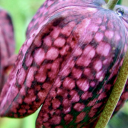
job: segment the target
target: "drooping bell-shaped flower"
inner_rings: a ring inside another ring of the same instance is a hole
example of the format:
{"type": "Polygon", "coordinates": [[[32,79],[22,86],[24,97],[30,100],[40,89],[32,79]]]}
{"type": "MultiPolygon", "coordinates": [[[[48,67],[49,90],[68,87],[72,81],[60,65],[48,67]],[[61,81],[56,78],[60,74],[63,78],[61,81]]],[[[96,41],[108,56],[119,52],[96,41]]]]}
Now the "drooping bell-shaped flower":
{"type": "MultiPolygon", "coordinates": [[[[128,32],[127,27],[128,29],[127,9],[120,6],[114,11],[102,8],[102,5],[105,4],[104,0],[97,1],[95,0],[53,0],[46,0],[44,4],[40,8],[35,15],[29,25],[26,34],[26,40],[20,50],[16,61],[14,67],[11,72],[8,80],[2,91],[0,98],[0,116],[16,117],[24,117],[34,112],[42,105],[41,109],[38,116],[36,126],[38,128],[44,127],[49,128],[78,127],[76,128],[87,127],[93,128],[94,124],[99,117],[103,109],[115,82],[120,68],[122,64],[125,53],[127,49],[128,32]],[[119,9],[124,9],[124,11],[119,11],[119,9]]],[[[119,102],[117,110],[119,110],[121,105],[128,97],[128,84],[127,84],[119,102]]]]}
{"type": "Polygon", "coordinates": [[[14,34],[12,21],[10,16],[5,10],[1,9],[0,10],[0,94],[2,89],[2,88],[6,81],[8,76],[8,72],[11,65],[12,66],[14,62],[14,58],[16,57],[11,57],[14,55],[15,49],[15,45],[14,34]]]}

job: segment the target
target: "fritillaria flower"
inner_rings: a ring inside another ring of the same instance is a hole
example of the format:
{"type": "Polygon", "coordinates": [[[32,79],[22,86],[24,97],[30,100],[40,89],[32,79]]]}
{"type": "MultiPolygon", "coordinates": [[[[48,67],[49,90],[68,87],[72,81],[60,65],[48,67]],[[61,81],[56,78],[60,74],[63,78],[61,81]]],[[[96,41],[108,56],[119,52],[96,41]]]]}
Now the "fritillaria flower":
{"type": "MultiPolygon", "coordinates": [[[[114,11],[105,9],[101,6],[105,4],[104,0],[61,0],[46,0],[36,13],[29,25],[26,34],[26,40],[20,50],[14,66],[9,76],[9,78],[2,91],[0,98],[0,115],[9,117],[20,118],[27,116],[33,113],[42,105],[41,109],[38,116],[36,124],[36,128],[61,128],[65,127],[72,128],[70,127],[85,128],[93,128],[103,109],[107,101],[117,77],[120,68],[123,62],[123,59],[127,49],[128,33],[128,13],[127,9],[121,6],[117,6],[114,11]]],[[[118,104],[115,112],[119,110],[121,106],[128,97],[128,87],[127,84],[118,104]]]]}
{"type": "Polygon", "coordinates": [[[13,64],[15,59],[15,54],[14,56],[15,48],[15,44],[14,35],[12,21],[10,16],[5,10],[1,9],[0,10],[0,93],[2,89],[2,88],[5,83],[5,82],[7,79],[9,70],[13,64]]]}

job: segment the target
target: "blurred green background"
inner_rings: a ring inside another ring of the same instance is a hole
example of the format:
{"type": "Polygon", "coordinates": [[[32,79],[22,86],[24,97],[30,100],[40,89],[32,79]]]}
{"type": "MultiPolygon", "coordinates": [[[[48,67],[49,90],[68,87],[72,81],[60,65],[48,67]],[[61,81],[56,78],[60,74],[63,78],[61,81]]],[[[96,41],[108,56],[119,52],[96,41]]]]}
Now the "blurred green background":
{"type": "Polygon", "coordinates": [[[26,29],[33,16],[45,0],[0,0],[0,7],[8,11],[12,18],[14,26],[15,31],[16,47],[16,52],[17,54],[21,46],[25,40],[25,35],[26,29]]]}
{"type": "MultiPolygon", "coordinates": [[[[17,54],[19,50],[25,40],[25,35],[26,29],[33,16],[36,12],[39,7],[41,6],[44,1],[45,0],[0,0],[0,7],[8,11],[10,14],[12,18],[14,26],[16,43],[16,52],[17,54]]],[[[37,115],[38,112],[36,112],[36,113],[32,115],[22,119],[1,118],[0,119],[0,128],[35,128],[35,122],[37,115]]],[[[110,121],[107,127],[108,128],[128,128],[128,101],[121,110],[121,111],[116,114],[110,121]]],[[[128,0],[122,0],[122,5],[128,6],[128,0]]]]}

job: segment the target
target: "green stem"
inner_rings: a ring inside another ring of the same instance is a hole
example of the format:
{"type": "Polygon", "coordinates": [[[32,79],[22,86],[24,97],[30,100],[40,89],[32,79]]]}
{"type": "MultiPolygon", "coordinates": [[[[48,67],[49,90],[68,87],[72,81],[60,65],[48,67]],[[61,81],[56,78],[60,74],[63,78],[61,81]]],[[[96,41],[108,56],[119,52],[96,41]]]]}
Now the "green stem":
{"type": "MultiPolygon", "coordinates": [[[[120,0],[116,3],[119,4],[123,3],[122,2],[122,0],[120,0]]],[[[105,0],[105,1],[107,4],[109,0],[105,0]]]]}
{"type": "Polygon", "coordinates": [[[123,0],[119,0],[117,4],[121,5],[122,1],[123,0]]]}
{"type": "Polygon", "coordinates": [[[108,100],[106,105],[102,113],[101,114],[101,115],[95,128],[105,128],[105,127],[110,119],[113,112],[118,102],[123,90],[127,80],[128,76],[128,50],[127,50],[123,63],[123,64],[118,75],[116,82],[114,85],[113,89],[108,100]]]}
{"type": "Polygon", "coordinates": [[[113,10],[118,1],[119,0],[108,0],[110,1],[106,0],[104,1],[108,2],[107,1],[109,2],[105,5],[103,7],[107,9],[113,10]]]}

